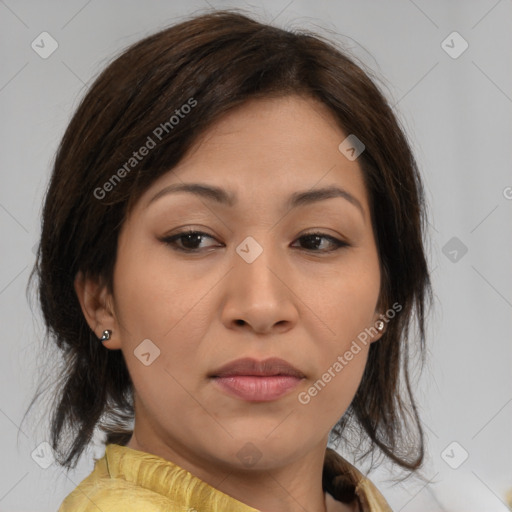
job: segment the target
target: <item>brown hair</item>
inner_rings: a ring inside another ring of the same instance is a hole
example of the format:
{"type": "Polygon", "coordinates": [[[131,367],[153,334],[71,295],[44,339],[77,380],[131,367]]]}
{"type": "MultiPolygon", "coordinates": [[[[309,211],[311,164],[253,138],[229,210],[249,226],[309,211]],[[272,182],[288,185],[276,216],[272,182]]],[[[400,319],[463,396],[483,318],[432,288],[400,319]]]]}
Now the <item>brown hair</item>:
{"type": "Polygon", "coordinates": [[[397,302],[402,308],[379,341],[371,345],[365,372],[354,400],[331,434],[336,438],[356,431],[367,443],[362,455],[374,453],[375,447],[399,465],[410,470],[419,469],[424,455],[423,434],[409,381],[409,332],[415,316],[417,323],[418,354],[424,355],[426,304],[432,293],[423,244],[425,213],[422,185],[411,149],[393,111],[369,75],[333,43],[307,31],[289,31],[264,24],[232,10],[200,15],[147,37],[127,49],[99,75],[77,109],[58,148],[42,214],[42,231],[36,262],[29,281],[37,274],[39,299],[47,329],[47,338],[61,350],[65,370],[59,378],[51,418],[51,443],[61,464],[71,469],[90,442],[97,426],[106,433],[106,443],[126,444],[131,435],[130,424],[134,416],[132,383],[121,351],[106,350],[85,322],[73,284],[79,271],[106,284],[111,294],[118,235],[127,213],[151,183],[178,163],[201,133],[227,111],[253,98],[302,94],[326,104],[346,134],[355,134],[366,146],[359,158],[369,196],[373,227],[376,236],[382,276],[380,306],[384,310],[397,302]],[[126,166],[133,153],[155,135],[156,128],[161,127],[161,140],[133,169],[126,166]],[[185,116],[181,106],[191,105],[185,116]]]}

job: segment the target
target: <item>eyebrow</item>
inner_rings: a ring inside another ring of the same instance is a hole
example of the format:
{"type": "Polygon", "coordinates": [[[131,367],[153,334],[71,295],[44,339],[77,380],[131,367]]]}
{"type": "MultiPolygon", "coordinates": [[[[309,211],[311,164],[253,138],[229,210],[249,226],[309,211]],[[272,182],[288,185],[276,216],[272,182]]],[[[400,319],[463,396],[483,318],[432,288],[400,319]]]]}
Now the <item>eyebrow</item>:
{"type": "MultiPolygon", "coordinates": [[[[235,205],[237,201],[235,194],[229,192],[222,188],[216,186],[198,183],[180,183],[167,186],[162,189],[153,196],[148,202],[146,208],[151,204],[163,196],[174,193],[180,193],[187,192],[231,207],[235,205]]],[[[293,193],[289,198],[286,205],[290,209],[311,204],[323,200],[339,197],[345,199],[360,210],[361,214],[365,219],[365,211],[360,201],[346,190],[336,186],[327,186],[327,187],[312,189],[306,191],[293,193]]]]}

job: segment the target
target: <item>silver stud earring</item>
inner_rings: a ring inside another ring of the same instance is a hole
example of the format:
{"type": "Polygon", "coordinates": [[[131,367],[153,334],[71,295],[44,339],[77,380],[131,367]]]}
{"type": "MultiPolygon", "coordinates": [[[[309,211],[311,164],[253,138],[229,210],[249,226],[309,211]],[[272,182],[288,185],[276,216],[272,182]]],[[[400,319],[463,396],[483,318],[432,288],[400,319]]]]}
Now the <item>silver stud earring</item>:
{"type": "Polygon", "coordinates": [[[381,331],[383,330],[385,325],[383,321],[382,320],[378,320],[375,325],[376,325],[376,329],[379,331],[381,331]]]}
{"type": "Polygon", "coordinates": [[[101,336],[100,341],[105,341],[109,340],[112,333],[112,331],[110,330],[104,330],[103,333],[102,338],[101,336]]]}

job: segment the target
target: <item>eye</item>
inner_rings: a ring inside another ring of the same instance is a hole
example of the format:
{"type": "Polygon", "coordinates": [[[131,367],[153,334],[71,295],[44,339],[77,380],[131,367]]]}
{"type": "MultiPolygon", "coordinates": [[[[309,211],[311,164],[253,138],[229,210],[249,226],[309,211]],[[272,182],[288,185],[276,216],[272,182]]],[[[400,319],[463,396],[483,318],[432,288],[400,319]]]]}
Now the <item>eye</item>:
{"type": "MultiPolygon", "coordinates": [[[[218,243],[214,237],[204,232],[195,230],[189,229],[161,239],[165,243],[175,250],[188,253],[201,252],[201,249],[206,249],[214,247],[220,247],[223,245],[218,243]],[[217,243],[208,244],[204,243],[209,239],[217,243]]],[[[348,247],[349,244],[330,235],[318,232],[304,234],[296,240],[300,242],[302,249],[309,251],[320,253],[328,253],[333,252],[343,247],[348,247]]]]}
{"type": "Polygon", "coordinates": [[[349,244],[332,236],[319,232],[314,232],[303,235],[296,240],[303,241],[302,244],[304,249],[310,251],[324,253],[333,252],[343,247],[348,247],[349,244]]]}
{"type": "Polygon", "coordinates": [[[162,241],[170,246],[175,250],[185,252],[198,252],[202,249],[210,247],[220,246],[220,244],[200,245],[207,239],[215,240],[215,238],[203,232],[194,230],[187,230],[175,234],[171,236],[163,238],[162,241]]]}

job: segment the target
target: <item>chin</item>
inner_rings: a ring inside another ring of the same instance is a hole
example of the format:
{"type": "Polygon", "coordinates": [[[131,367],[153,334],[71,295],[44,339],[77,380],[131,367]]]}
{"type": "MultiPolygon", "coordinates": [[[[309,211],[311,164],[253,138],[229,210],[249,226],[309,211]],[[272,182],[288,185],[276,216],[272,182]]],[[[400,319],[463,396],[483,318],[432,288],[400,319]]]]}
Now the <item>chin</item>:
{"type": "MultiPolygon", "coordinates": [[[[313,449],[317,441],[304,439],[304,436],[298,437],[285,430],[279,435],[267,434],[273,430],[263,433],[256,428],[254,432],[246,431],[242,434],[233,436],[223,450],[219,452],[219,445],[212,447],[215,451],[215,456],[222,465],[234,466],[239,470],[271,470],[287,464],[300,457],[308,448],[313,449]]],[[[272,428],[276,429],[276,422],[272,428]]]]}

